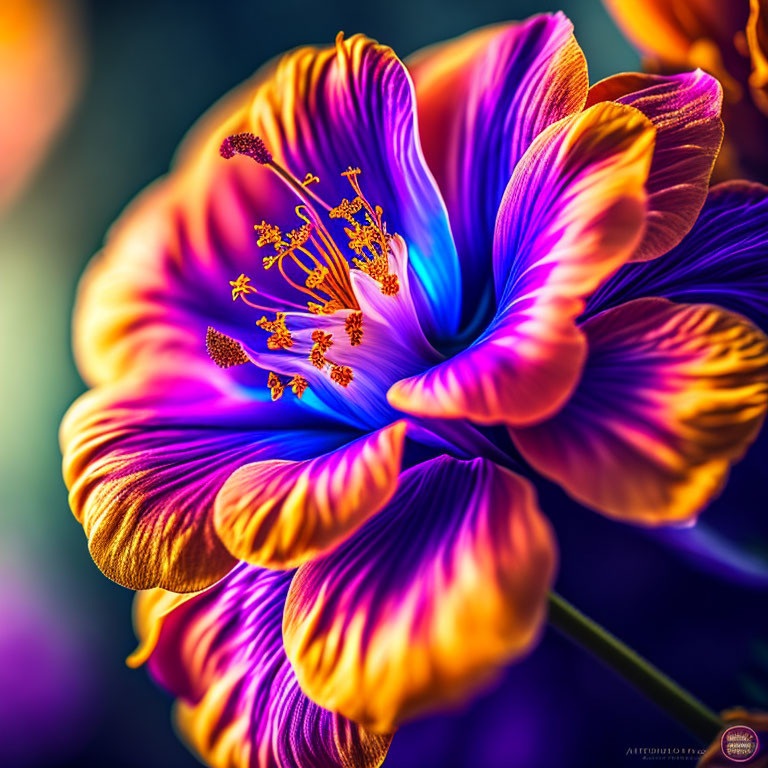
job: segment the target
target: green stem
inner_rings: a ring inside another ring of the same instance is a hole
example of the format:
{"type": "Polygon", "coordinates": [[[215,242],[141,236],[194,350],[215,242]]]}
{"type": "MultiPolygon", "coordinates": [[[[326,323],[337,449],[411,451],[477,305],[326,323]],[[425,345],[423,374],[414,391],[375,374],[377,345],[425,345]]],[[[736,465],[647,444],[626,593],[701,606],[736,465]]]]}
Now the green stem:
{"type": "Polygon", "coordinates": [[[549,622],[560,632],[591,653],[606,665],[611,668],[673,718],[704,744],[710,744],[724,726],[717,714],[605,629],[586,616],[554,591],[549,593],[549,622]]]}

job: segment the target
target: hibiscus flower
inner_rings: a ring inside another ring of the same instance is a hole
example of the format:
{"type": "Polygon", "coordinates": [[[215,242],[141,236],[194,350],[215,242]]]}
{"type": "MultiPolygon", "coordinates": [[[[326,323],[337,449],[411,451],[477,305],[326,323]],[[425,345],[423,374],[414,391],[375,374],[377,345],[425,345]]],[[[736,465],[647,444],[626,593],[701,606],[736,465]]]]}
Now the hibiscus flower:
{"type": "Polygon", "coordinates": [[[379,765],[400,722],[471,694],[534,645],[541,630],[556,564],[555,537],[537,505],[534,483],[543,474],[598,513],[645,526],[692,523],[761,428],[768,395],[768,339],[748,319],[709,300],[744,311],[758,306],[763,285],[742,280],[765,229],[766,189],[738,183],[706,193],[722,135],[719,84],[702,71],[672,76],[622,75],[589,87],[585,61],[566,18],[557,13],[484,29],[417,54],[406,66],[387,48],[358,34],[325,49],[301,48],[280,57],[212,110],[188,138],[171,173],[142,194],[119,221],[82,281],[75,318],[75,352],[81,371],[93,389],[72,407],[62,426],[65,477],[94,560],[110,578],[139,591],[135,617],[141,644],[131,663],[148,660],[153,675],[177,696],[180,730],[203,759],[216,766],[379,765]]]}

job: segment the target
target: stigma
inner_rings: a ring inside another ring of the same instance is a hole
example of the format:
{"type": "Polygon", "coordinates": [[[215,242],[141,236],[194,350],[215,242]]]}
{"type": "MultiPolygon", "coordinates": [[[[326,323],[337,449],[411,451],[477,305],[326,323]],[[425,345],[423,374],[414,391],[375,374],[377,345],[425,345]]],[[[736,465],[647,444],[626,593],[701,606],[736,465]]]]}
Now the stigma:
{"type": "MultiPolygon", "coordinates": [[[[296,302],[279,299],[259,289],[249,276],[242,274],[230,283],[233,301],[239,300],[264,313],[255,324],[267,334],[266,345],[270,351],[290,351],[294,342],[285,309],[289,307],[320,316],[350,310],[344,321],[344,330],[352,347],[364,344],[365,328],[364,318],[353,289],[351,270],[358,269],[377,282],[383,296],[395,297],[400,289],[398,278],[390,269],[390,236],[381,206],[372,204],[364,194],[360,181],[361,168],[349,167],[340,173],[350,184],[351,194],[332,207],[310,188],[320,180],[309,170],[301,180],[289,169],[277,163],[261,138],[249,132],[226,137],[220,147],[220,155],[227,160],[239,155],[249,158],[277,175],[298,198],[295,206],[296,226],[287,231],[265,220],[254,225],[257,246],[264,251],[260,266],[265,270],[276,270],[297,297],[296,302]],[[343,249],[331,235],[328,219],[342,224],[347,247],[343,249]]],[[[333,335],[317,328],[311,335],[312,345],[307,358],[313,366],[326,373],[331,381],[345,389],[355,380],[352,368],[333,361],[333,335]]],[[[209,355],[221,368],[243,364],[249,360],[240,343],[210,328],[205,340],[209,355]]],[[[271,371],[266,382],[273,400],[279,399],[287,388],[300,398],[308,386],[307,380],[297,375],[287,378],[271,371]]]]}

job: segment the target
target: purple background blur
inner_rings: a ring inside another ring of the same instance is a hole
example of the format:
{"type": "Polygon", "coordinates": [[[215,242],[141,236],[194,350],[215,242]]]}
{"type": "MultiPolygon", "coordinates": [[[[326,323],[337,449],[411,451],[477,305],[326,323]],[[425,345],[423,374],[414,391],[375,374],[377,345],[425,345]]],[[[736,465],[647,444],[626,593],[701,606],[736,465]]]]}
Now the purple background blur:
{"type": "MultiPolygon", "coordinates": [[[[82,531],[69,513],[55,432],[67,405],[83,390],[69,353],[69,319],[77,277],[124,205],[146,184],[165,171],[184,132],[207,107],[273,55],[304,42],[331,42],[337,30],[362,31],[392,45],[400,54],[488,23],[560,8],[570,16],[589,62],[592,80],[639,66],[639,60],[615,28],[598,0],[561,0],[559,7],[535,0],[390,0],[386,3],[330,2],[93,2],[71,6],[81,17],[86,67],[80,102],[27,193],[0,218],[1,302],[3,317],[2,443],[0,490],[0,767],[48,766],[173,768],[198,764],[173,734],[169,716],[170,698],[152,684],[144,671],[128,671],[122,660],[135,646],[130,620],[131,593],[106,580],[91,562],[82,531]]],[[[571,503],[553,486],[541,489],[542,506],[556,524],[563,559],[557,589],[716,709],[737,704],[768,708],[768,629],[766,613],[768,542],[768,435],[737,468],[728,489],[703,519],[734,547],[720,546],[715,564],[685,532],[663,538],[609,522],[571,503]],[[688,542],[688,555],[679,548],[679,540],[688,542]]],[[[646,760],[627,751],[645,747],[697,748],[695,741],[601,665],[550,630],[529,660],[509,670],[501,684],[462,710],[406,726],[395,739],[385,768],[591,768],[642,765],[646,760]]]]}

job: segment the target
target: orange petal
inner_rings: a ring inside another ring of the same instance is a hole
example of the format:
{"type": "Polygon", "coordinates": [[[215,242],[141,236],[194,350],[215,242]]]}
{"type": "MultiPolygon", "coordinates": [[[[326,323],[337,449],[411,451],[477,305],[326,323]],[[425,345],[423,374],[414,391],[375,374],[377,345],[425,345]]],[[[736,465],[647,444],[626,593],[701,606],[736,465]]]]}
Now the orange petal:
{"type": "Polygon", "coordinates": [[[546,596],[553,577],[556,555],[551,529],[538,510],[532,486],[522,478],[483,459],[463,462],[443,456],[406,471],[393,501],[328,556],[303,565],[295,575],[286,603],[283,628],[285,647],[302,688],[316,703],[342,714],[376,732],[387,733],[405,719],[464,698],[497,675],[500,667],[526,653],[536,641],[546,615],[546,596]]]}
{"type": "Polygon", "coordinates": [[[730,465],[741,457],[762,425],[768,401],[768,337],[739,315],[708,305],[675,304],[663,299],[639,299],[600,313],[582,326],[589,340],[589,355],[580,386],[564,409],[548,422],[511,433],[522,455],[542,474],[555,481],[579,501],[613,518],[655,526],[693,520],[705,504],[723,487],[730,465]]]}
{"type": "Polygon", "coordinates": [[[70,505],[87,536],[92,558],[107,576],[128,588],[143,589],[158,586],[177,592],[193,592],[209,586],[227,573],[237,563],[217,536],[213,520],[213,504],[218,492],[231,473],[245,464],[278,456],[303,458],[338,447],[350,438],[348,429],[340,430],[296,399],[284,399],[274,403],[237,390],[218,369],[201,363],[202,371],[134,379],[92,390],[73,405],[61,425],[61,442],[64,455],[64,479],[70,491],[70,505]]]}
{"type": "Polygon", "coordinates": [[[686,69],[692,66],[701,66],[719,77],[719,73],[706,66],[702,60],[696,61],[697,56],[705,55],[719,59],[724,53],[729,59],[731,50],[735,51],[733,40],[737,32],[744,29],[747,17],[747,5],[741,0],[674,0],[604,0],[605,5],[628,38],[644,53],[660,61],[668,68],[686,69]],[[711,54],[703,54],[703,47],[711,48],[711,54]]]}
{"type": "Polygon", "coordinates": [[[612,76],[590,88],[588,104],[613,101],[635,107],[650,119],[656,129],[656,141],[650,172],[646,183],[648,216],[644,235],[633,256],[633,260],[648,260],[664,254],[680,242],[694,224],[707,196],[711,174],[723,137],[723,125],[721,120],[722,90],[716,79],[700,70],[671,76],[647,75],[634,73],[612,76]]]}
{"type": "Polygon", "coordinates": [[[335,546],[387,503],[397,488],[405,434],[406,423],[401,421],[312,460],[302,461],[261,461],[243,466],[228,479],[217,496],[213,520],[218,535],[233,555],[254,565],[276,568],[293,567],[335,546]]]}

